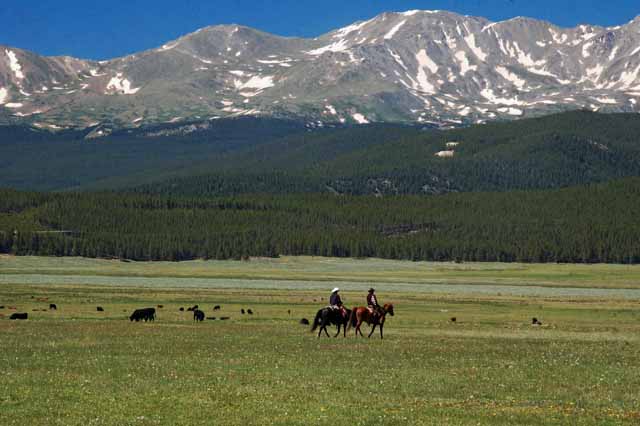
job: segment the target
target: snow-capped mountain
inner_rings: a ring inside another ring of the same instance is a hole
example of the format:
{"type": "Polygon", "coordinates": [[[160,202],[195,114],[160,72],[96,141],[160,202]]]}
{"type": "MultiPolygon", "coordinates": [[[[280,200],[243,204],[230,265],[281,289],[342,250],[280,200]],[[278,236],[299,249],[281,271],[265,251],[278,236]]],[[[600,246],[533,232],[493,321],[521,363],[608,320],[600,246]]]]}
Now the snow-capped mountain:
{"type": "Polygon", "coordinates": [[[12,47],[0,46],[0,123],[25,122],[48,128],[96,126],[129,127],[152,123],[203,120],[230,116],[257,115],[300,118],[315,123],[364,123],[376,121],[419,122],[447,126],[535,115],[580,108],[613,111],[638,111],[640,96],[640,17],[620,27],[607,28],[587,25],[563,29],[547,22],[521,17],[499,22],[442,11],[415,11],[386,13],[312,39],[280,37],[237,25],[210,26],[151,50],[116,59],[98,62],[65,57],[45,57],[12,47]]]}

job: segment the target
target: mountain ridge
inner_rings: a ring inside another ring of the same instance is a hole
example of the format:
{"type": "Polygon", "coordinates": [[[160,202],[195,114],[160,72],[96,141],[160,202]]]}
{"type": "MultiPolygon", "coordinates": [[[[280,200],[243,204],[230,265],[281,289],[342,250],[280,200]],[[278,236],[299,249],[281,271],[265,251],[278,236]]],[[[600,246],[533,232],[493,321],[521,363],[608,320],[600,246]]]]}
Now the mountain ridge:
{"type": "Polygon", "coordinates": [[[386,122],[422,123],[445,128],[489,121],[540,115],[574,109],[587,109],[608,112],[637,112],[640,108],[640,16],[622,26],[608,27],[584,25],[566,29],[534,18],[518,17],[496,22],[446,11],[387,12],[313,38],[284,37],[236,24],[210,25],[157,47],[106,61],[83,60],[67,56],[46,57],[21,49],[0,45],[0,124],[27,124],[52,130],[69,127],[129,128],[151,123],[190,121],[242,116],[262,116],[300,119],[314,124],[386,122]]]}

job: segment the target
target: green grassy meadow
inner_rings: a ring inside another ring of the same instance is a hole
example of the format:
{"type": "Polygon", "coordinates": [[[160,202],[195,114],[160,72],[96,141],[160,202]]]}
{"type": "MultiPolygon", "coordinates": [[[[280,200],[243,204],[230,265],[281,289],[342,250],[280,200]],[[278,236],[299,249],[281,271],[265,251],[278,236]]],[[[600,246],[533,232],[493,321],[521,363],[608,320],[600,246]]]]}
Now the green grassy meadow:
{"type": "Polygon", "coordinates": [[[258,259],[247,262],[224,261],[171,263],[145,263],[69,258],[4,257],[0,257],[0,320],[0,425],[325,425],[341,423],[356,425],[635,425],[640,423],[640,293],[637,267],[612,265],[448,264],[309,258],[258,259]],[[394,302],[397,314],[387,320],[384,340],[373,338],[319,338],[298,320],[313,317],[336,282],[344,289],[346,305],[363,304],[367,285],[374,285],[382,302],[394,302]],[[155,323],[131,323],[127,317],[133,309],[160,305],[155,323]],[[210,320],[195,325],[189,312],[178,311],[197,303],[208,316],[230,316],[228,321],[210,320]],[[9,321],[10,305],[30,315],[29,321],[9,321]],[[521,295],[517,288],[539,287],[535,296],[521,295]],[[240,308],[251,308],[255,315],[240,315],[240,308]],[[531,326],[531,317],[538,317],[544,325],[531,326]],[[58,311],[48,311],[49,303],[57,303],[58,311]]]}

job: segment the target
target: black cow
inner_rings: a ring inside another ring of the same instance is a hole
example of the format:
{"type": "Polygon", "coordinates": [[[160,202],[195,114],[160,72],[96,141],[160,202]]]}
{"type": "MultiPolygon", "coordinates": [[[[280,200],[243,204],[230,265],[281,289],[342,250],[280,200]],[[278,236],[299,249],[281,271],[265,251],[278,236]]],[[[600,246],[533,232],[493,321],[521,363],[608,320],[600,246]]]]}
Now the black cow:
{"type": "Polygon", "coordinates": [[[216,305],[216,307],[215,305],[213,309],[214,311],[216,310],[220,310],[221,308],[221,306],[220,305],[216,305]]]}
{"type": "Polygon", "coordinates": [[[206,317],[207,320],[216,320],[216,317],[206,317]]]}
{"type": "Polygon", "coordinates": [[[161,304],[157,305],[158,308],[161,309],[165,306],[162,305],[161,304]]]}
{"type": "Polygon", "coordinates": [[[253,311],[250,309],[248,309],[247,312],[249,315],[253,315],[253,311]]]}
{"type": "Polygon", "coordinates": [[[155,319],[155,312],[156,312],[155,308],[145,308],[143,309],[138,309],[134,311],[130,317],[130,321],[134,321],[135,320],[137,322],[142,320],[147,321],[154,321],[155,319]]]}
{"type": "Polygon", "coordinates": [[[203,311],[197,309],[193,311],[193,315],[194,321],[203,321],[205,317],[205,315],[203,311]]]}
{"type": "Polygon", "coordinates": [[[179,311],[183,312],[184,311],[184,307],[180,307],[179,310],[179,311]]]}
{"type": "Polygon", "coordinates": [[[57,310],[57,308],[56,304],[50,304],[49,307],[50,310],[57,310]]]}
{"type": "Polygon", "coordinates": [[[10,320],[24,320],[28,319],[28,313],[14,313],[10,316],[10,320]]]}
{"type": "Polygon", "coordinates": [[[231,318],[229,317],[220,317],[220,320],[228,320],[231,318]]]}
{"type": "Polygon", "coordinates": [[[456,322],[457,320],[457,318],[455,317],[451,317],[450,320],[452,322],[456,322]]]}
{"type": "Polygon", "coordinates": [[[243,314],[244,316],[245,312],[244,308],[243,307],[241,310],[241,314],[243,314]]]}
{"type": "Polygon", "coordinates": [[[0,309],[5,309],[5,307],[6,306],[2,305],[1,304],[0,309]]]}
{"type": "Polygon", "coordinates": [[[304,318],[302,318],[299,323],[303,325],[308,325],[310,324],[308,319],[304,318]]]}
{"type": "Polygon", "coordinates": [[[103,307],[99,306],[97,306],[97,310],[98,312],[102,312],[104,311],[103,307]]]}
{"type": "Polygon", "coordinates": [[[199,307],[198,305],[194,305],[194,306],[188,308],[187,311],[193,311],[198,309],[199,307]]]}

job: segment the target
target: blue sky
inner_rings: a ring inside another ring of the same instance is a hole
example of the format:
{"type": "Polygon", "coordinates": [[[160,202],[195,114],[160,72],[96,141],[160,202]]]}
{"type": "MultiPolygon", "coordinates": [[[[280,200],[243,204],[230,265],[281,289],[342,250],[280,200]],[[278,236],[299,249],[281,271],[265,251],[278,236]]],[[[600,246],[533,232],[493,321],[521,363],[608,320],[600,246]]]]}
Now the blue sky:
{"type": "Polygon", "coordinates": [[[443,9],[470,15],[483,16],[493,20],[502,20],[517,16],[526,16],[547,20],[561,26],[574,26],[583,22],[607,26],[623,24],[640,14],[640,0],[424,0],[420,1],[402,0],[323,0],[319,1],[291,0],[109,0],[105,1],[69,0],[0,0],[0,43],[49,55],[66,54],[83,58],[106,59],[154,47],[205,26],[226,23],[238,23],[280,35],[312,37],[359,20],[367,19],[384,11],[402,11],[412,9],[443,9]]]}

